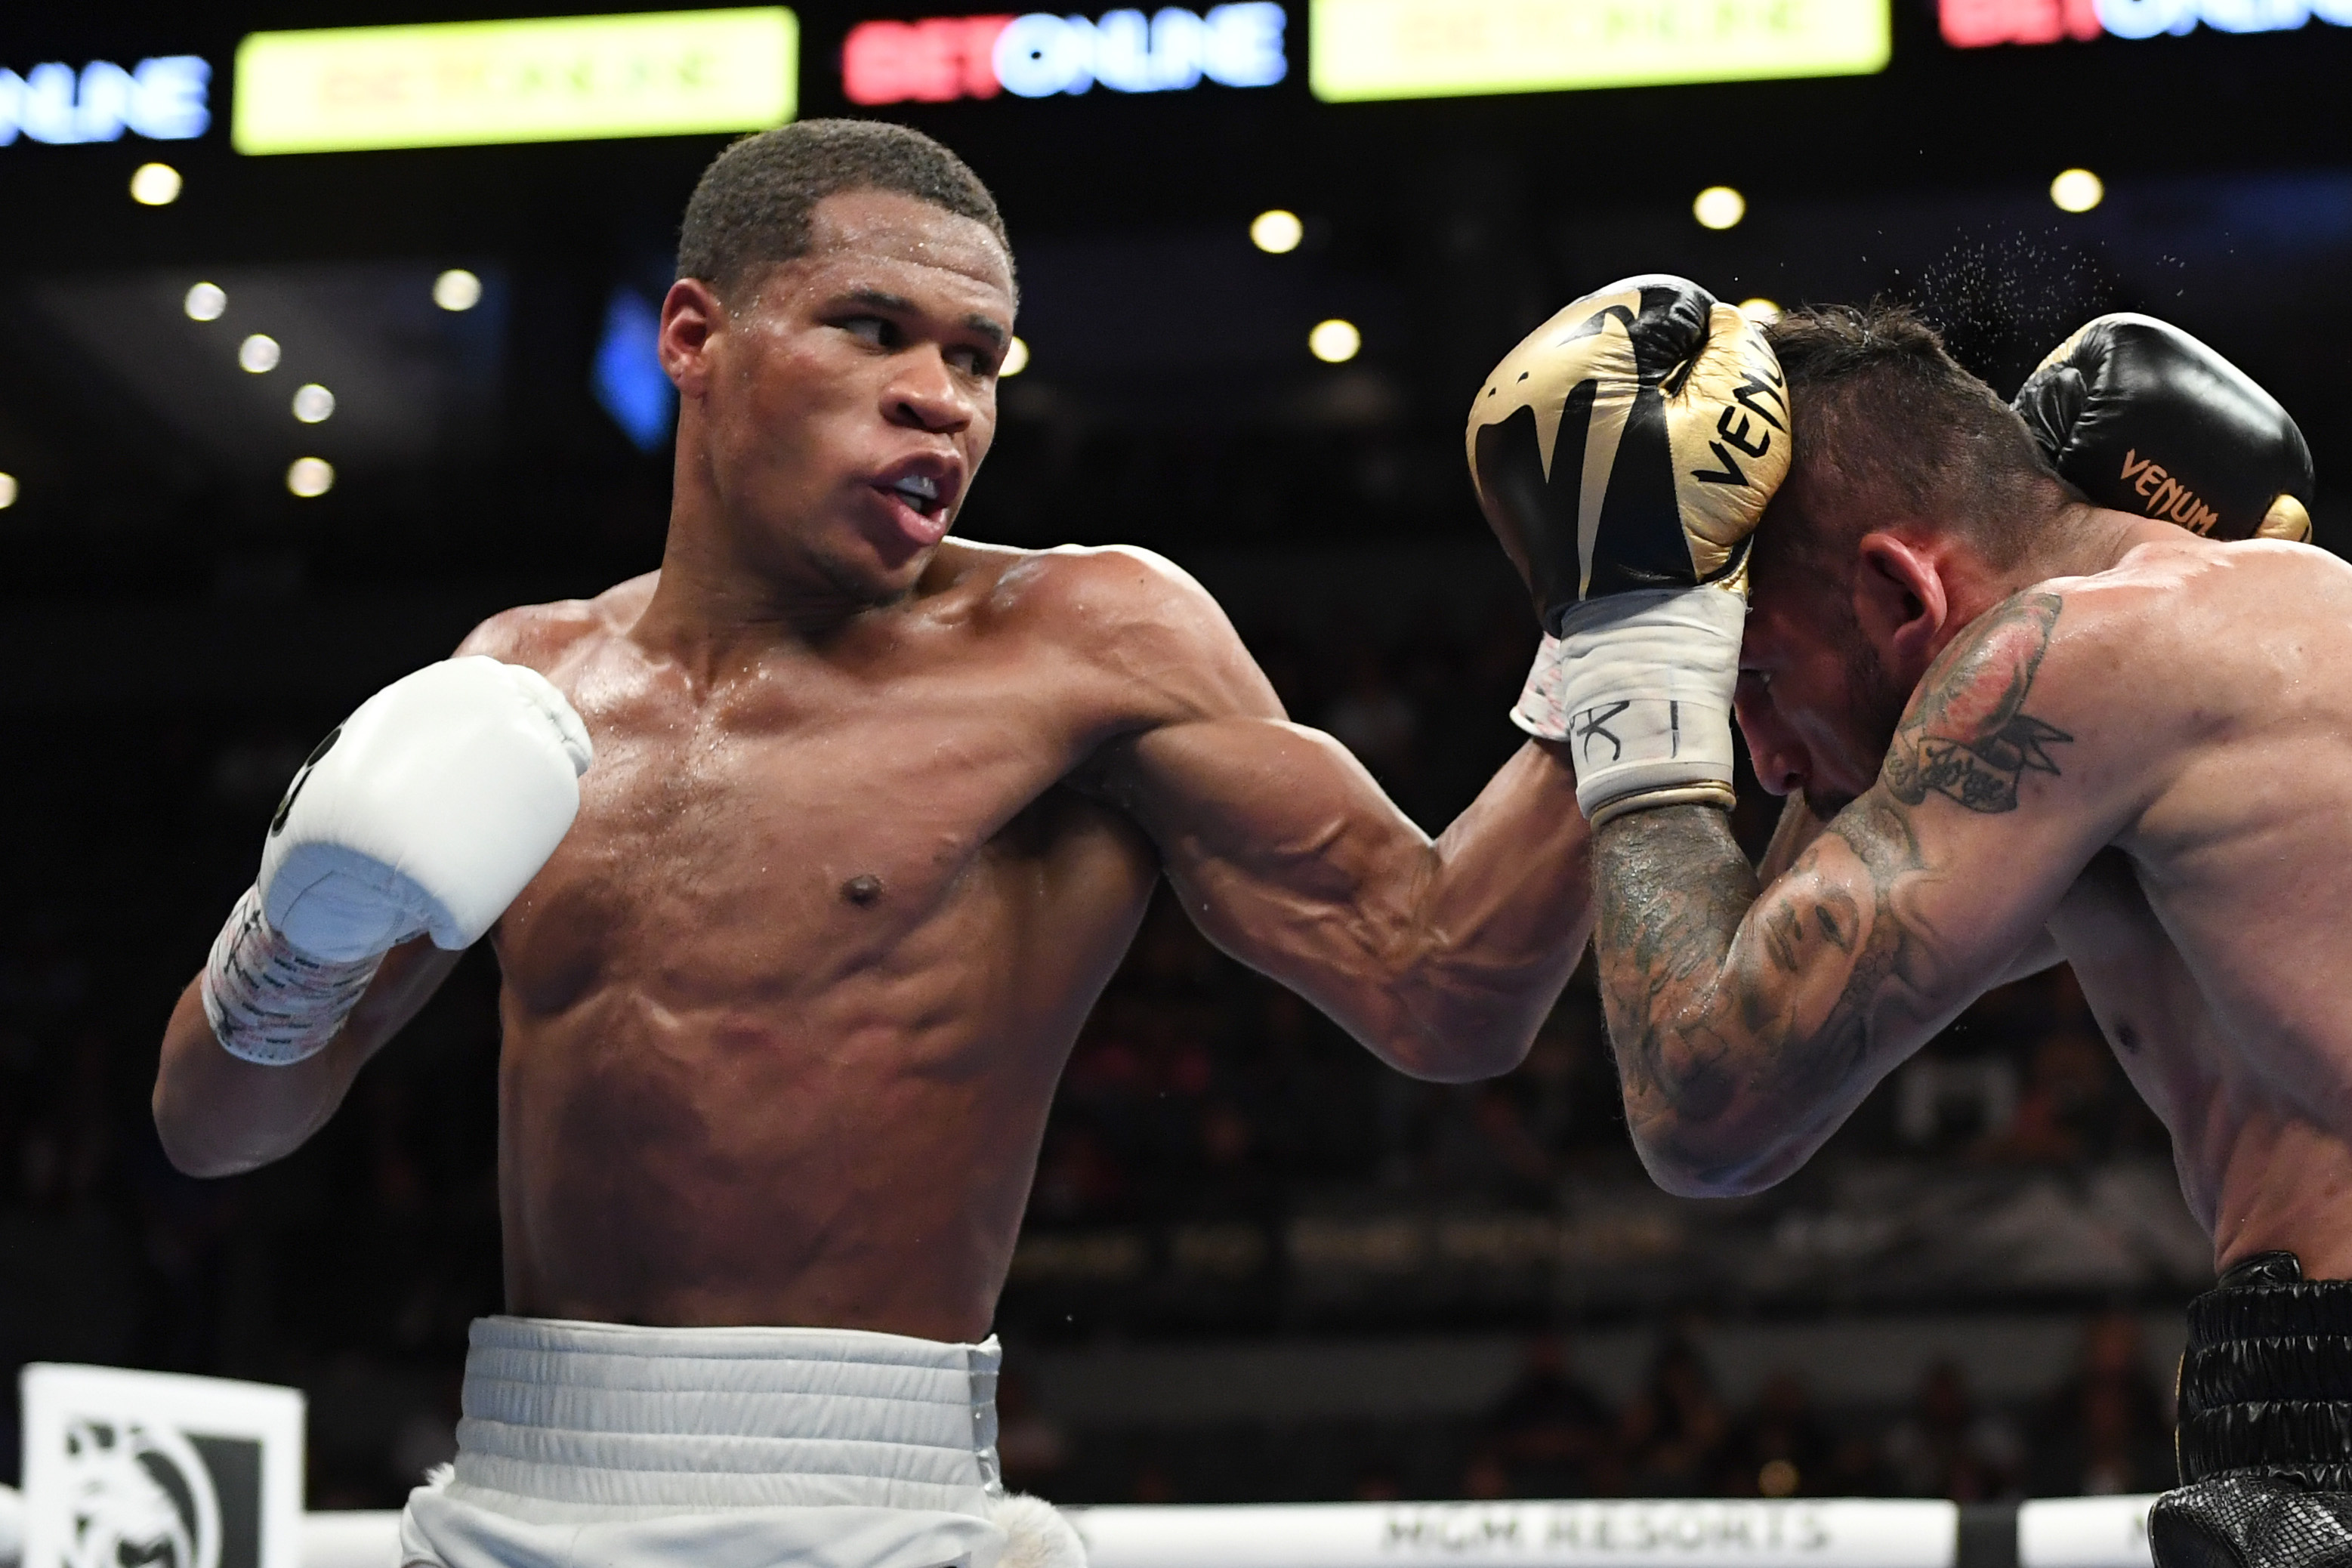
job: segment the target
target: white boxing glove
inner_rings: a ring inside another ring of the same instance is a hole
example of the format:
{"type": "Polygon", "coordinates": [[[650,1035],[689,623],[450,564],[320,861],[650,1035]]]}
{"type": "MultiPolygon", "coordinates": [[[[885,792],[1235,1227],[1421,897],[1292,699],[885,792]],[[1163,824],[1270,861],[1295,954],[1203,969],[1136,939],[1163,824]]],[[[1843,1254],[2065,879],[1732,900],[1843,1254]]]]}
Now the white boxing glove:
{"type": "Polygon", "coordinates": [[[477,656],[440,662],[400,679],[368,700],[310,756],[272,819],[256,886],[225,927],[204,976],[204,1000],[215,1034],[233,1054],[270,1064],[299,1060],[323,1047],[362,992],[384,952],[422,932],[444,949],[464,949],[481,938],[553,853],[579,810],[579,778],[593,759],[586,729],[562,693],[536,671],[477,656]]]}

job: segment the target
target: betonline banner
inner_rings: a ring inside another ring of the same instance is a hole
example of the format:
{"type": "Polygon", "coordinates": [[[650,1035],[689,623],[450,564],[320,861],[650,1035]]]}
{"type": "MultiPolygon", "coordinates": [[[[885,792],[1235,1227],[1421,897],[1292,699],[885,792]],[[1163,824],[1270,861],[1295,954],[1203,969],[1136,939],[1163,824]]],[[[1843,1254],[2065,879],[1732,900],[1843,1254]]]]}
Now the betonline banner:
{"type": "Polygon", "coordinates": [[[1337,101],[1531,92],[1622,86],[1864,74],[1884,69],[1892,51],[1888,0],[1311,0],[1309,82],[1318,99],[1337,101]]]}
{"type": "Polygon", "coordinates": [[[199,56],[172,56],[141,59],[133,68],[105,60],[89,61],[79,72],[64,61],[33,65],[23,74],[0,67],[0,147],[15,142],[20,134],[29,141],[56,144],[113,142],[128,132],[152,140],[186,140],[201,136],[210,125],[210,65],[199,56]]]}
{"type": "Polygon", "coordinates": [[[237,52],[231,138],[238,152],[250,154],[467,145],[760,130],[787,122],[796,108],[797,23],[789,8],[761,8],[259,33],[247,37],[237,52]]]}
{"type": "Polygon", "coordinates": [[[1962,48],[2005,44],[2046,44],[2066,37],[2085,40],[2105,36],[2131,39],[2189,33],[2200,26],[2228,33],[2293,31],[2314,21],[2352,27],[2352,0],[1939,0],[1940,32],[1948,43],[1962,48]]]}
{"type": "Polygon", "coordinates": [[[1196,11],[1176,6],[1114,10],[1096,18],[1043,13],[865,22],[850,31],[842,50],[844,94],[860,105],[995,97],[1001,90],[1029,99],[1087,92],[1097,84],[1123,94],[1186,90],[1206,81],[1234,89],[1276,85],[1287,74],[1286,11],[1276,0],[1250,0],[1196,11]]]}

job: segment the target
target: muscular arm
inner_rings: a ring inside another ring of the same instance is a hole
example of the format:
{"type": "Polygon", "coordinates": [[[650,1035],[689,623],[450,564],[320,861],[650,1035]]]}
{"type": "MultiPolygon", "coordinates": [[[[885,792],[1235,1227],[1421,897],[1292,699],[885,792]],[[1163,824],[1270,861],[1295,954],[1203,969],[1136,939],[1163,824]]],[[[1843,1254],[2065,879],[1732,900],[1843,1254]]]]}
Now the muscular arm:
{"type": "Polygon", "coordinates": [[[1528,742],[1442,837],[1433,842],[1391,803],[1357,761],[1328,735],[1273,719],[1236,718],[1173,726],[1134,745],[1132,808],[1160,846],[1169,876],[1196,924],[1223,950],[1301,993],[1393,1067],[1419,1077],[1459,1080],[1492,1076],[1516,1067],[1568,980],[1591,933],[1590,837],[1575,801],[1571,770],[1541,742],[1528,742]]]}
{"type": "Polygon", "coordinates": [[[1765,886],[1737,850],[1721,814],[1694,805],[1633,814],[1604,826],[1597,847],[1599,970],[1631,1126],[1644,1163],[1664,1186],[1688,1194],[1734,1194],[1766,1187],[1799,1167],[1883,1077],[2031,950],[2057,900],[2126,808],[2130,773],[2110,755],[2089,696],[2096,658],[2046,659],[2064,600],[2029,592],[1971,624],[1929,670],[1903,721],[1878,781],[1765,886]]]}
{"type": "Polygon", "coordinates": [[[412,1018],[446,978],[463,954],[443,952],[421,937],[392,951],[335,1037],[318,1055],[286,1066],[261,1066],[233,1057],[215,1039],[204,1010],[200,979],[186,986],[166,1027],[152,1107],[161,1142],[174,1166],[192,1175],[220,1176],[242,1173],[282,1157],[306,1142],[338,1108],[361,1068],[412,1018]]]}
{"type": "Polygon", "coordinates": [[[1172,663],[1152,661],[1152,679],[1174,683],[1175,710],[1163,721],[1118,741],[1099,760],[1099,786],[1153,837],[1171,880],[1196,925],[1225,952],[1299,992],[1387,1062],[1417,1077],[1464,1081],[1516,1067],[1568,980],[1591,934],[1591,837],[1577,805],[1571,767],[1544,742],[1525,744],[1450,828],[1433,842],[1389,799],[1361,764],[1331,737],[1286,721],[1276,696],[1212,601],[1187,584],[1161,622],[1172,663]]]}
{"type": "MultiPolygon", "coordinates": [[[[1800,793],[1789,795],[1780,821],[1755,871],[1759,886],[1769,886],[1791,868],[1805,850],[1812,846],[1828,827],[1828,822],[1813,814],[1800,793]]],[[[2036,931],[1992,984],[2004,985],[2036,974],[2063,963],[2063,956],[2047,929],[2036,931]]]]}
{"type": "MultiPolygon", "coordinates": [[[[291,1153],[318,1131],[338,1108],[362,1067],[413,1018],[452,972],[462,954],[440,950],[422,936],[391,950],[338,1034],[317,1055],[288,1065],[260,1066],[232,1056],[215,1039],[203,1007],[200,976],[184,989],[167,1025],[151,1106],[161,1140],[174,1165],[192,1175],[218,1176],[249,1170],[291,1153]]],[[[507,611],[475,628],[455,652],[459,656],[479,654],[545,669],[555,653],[591,619],[577,606],[542,606],[507,611]]],[[[650,575],[615,588],[611,597],[633,610],[641,607],[654,582],[650,575]]]]}

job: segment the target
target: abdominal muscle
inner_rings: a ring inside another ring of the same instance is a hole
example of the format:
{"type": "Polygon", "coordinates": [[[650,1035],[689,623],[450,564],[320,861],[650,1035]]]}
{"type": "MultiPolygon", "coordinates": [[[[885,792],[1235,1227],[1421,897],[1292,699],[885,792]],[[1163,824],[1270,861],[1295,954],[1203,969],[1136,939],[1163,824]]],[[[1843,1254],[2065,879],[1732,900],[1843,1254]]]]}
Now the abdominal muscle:
{"type": "MultiPolygon", "coordinates": [[[[913,926],[874,945],[858,912],[777,910],[772,922],[650,902],[574,952],[596,921],[535,923],[530,910],[502,934],[501,1190],[509,1310],[527,1315],[677,1326],[761,1324],[860,1329],[957,1342],[985,1336],[1008,1268],[1054,1089],[1076,1031],[1139,921],[1157,865],[1097,821],[1075,820],[1032,850],[982,850],[913,926]],[[593,977],[582,987],[533,985],[576,962],[593,977]],[[776,927],[798,924],[799,944],[777,942],[776,927]],[[865,940],[827,942],[845,926],[865,940]]],[[[564,902],[561,863],[541,902],[564,902]]]]}

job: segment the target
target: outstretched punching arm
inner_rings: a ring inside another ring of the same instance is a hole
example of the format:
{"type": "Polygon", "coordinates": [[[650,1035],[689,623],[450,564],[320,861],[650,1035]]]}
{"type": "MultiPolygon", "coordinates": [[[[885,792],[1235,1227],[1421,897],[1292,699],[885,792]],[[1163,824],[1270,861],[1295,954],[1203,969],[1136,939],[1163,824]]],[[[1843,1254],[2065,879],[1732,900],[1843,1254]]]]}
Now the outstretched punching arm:
{"type": "Polygon", "coordinates": [[[1444,833],[1433,842],[1388,799],[1360,763],[1328,735],[1268,716],[1199,721],[1162,727],[1129,743],[1119,768],[1127,806],[1159,843],[1170,879],[1196,924],[1225,952],[1300,992],[1390,1064],[1418,1077],[1462,1081],[1515,1068],[1576,966],[1591,931],[1590,835],[1575,805],[1573,774],[1539,742],[1526,743],[1444,833]]]}
{"type": "Polygon", "coordinates": [[[1089,604],[1128,599],[1117,655],[1124,679],[1139,682],[1157,721],[1108,742],[1074,782],[1117,804],[1154,839],[1171,883],[1194,923],[1223,950],[1305,995],[1388,1063],[1418,1077],[1464,1081],[1516,1067],[1579,961],[1591,932],[1590,832],[1577,808],[1573,772],[1546,742],[1527,742],[1453,825],[1433,842],[1388,798],[1361,763],[1330,736],[1286,721],[1276,697],[1212,599],[1175,570],[1128,552],[1099,561],[1089,604]]]}
{"type": "Polygon", "coordinates": [[[2117,765],[2098,690],[2107,667],[2096,630],[2068,639],[2068,599],[2038,590],[2011,599],[1968,626],[1931,667],[1905,715],[1876,784],[1834,817],[1786,872],[1760,889],[1719,812],[1689,805],[1634,813],[1605,825],[1597,835],[1598,964],[1632,1130],[1644,1163],[1663,1186],[1690,1195],[1740,1194],[1769,1185],[1799,1167],[1880,1079],[2036,945],[2053,905],[2127,816],[2140,786],[2133,771],[2117,765]]]}

